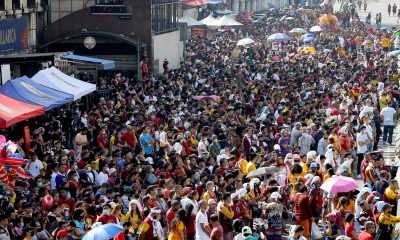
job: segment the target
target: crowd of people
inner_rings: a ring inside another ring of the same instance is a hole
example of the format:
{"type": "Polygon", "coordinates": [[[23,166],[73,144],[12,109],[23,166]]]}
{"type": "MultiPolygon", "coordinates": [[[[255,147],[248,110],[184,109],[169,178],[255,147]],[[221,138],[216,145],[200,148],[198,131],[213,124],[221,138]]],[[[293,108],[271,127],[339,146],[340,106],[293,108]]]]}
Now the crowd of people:
{"type": "Polygon", "coordinates": [[[320,14],[333,10],[329,7],[291,8],[267,11],[266,16],[252,25],[230,31],[218,31],[207,37],[196,37],[186,42],[185,59],[180,69],[169,69],[166,62],[163,77],[157,78],[146,75],[139,83],[127,78],[112,81],[116,95],[89,107],[73,103],[46,116],[31,120],[32,139],[25,139],[13,131],[8,131],[7,139],[13,139],[18,145],[17,153],[30,160],[25,168],[34,179],[17,178],[13,188],[3,189],[0,201],[0,240],[67,239],[80,239],[99,224],[116,223],[124,228],[114,239],[165,240],[244,240],[256,239],[279,240],[285,235],[290,240],[315,238],[360,240],[393,239],[393,227],[400,219],[397,215],[398,185],[395,168],[386,165],[393,159],[385,159],[377,144],[394,145],[393,133],[400,95],[397,61],[386,54],[394,48],[392,32],[366,28],[350,5],[345,12],[336,14],[339,20],[337,29],[316,33],[316,40],[307,45],[316,49],[315,53],[298,53],[304,44],[295,33],[289,42],[269,42],[266,37],[278,32],[288,32],[295,27],[309,29],[316,24],[320,14]],[[320,188],[324,182],[339,175],[352,177],[363,181],[365,185],[353,191],[333,194],[320,188]],[[255,44],[237,47],[236,42],[245,37],[253,38],[255,44]],[[264,167],[274,171],[248,178],[252,172],[264,167]],[[29,150],[24,147],[26,140],[30,142],[29,150]],[[282,20],[284,15],[294,17],[288,20],[282,20]],[[316,229],[318,225],[324,227],[322,232],[316,229]]]}

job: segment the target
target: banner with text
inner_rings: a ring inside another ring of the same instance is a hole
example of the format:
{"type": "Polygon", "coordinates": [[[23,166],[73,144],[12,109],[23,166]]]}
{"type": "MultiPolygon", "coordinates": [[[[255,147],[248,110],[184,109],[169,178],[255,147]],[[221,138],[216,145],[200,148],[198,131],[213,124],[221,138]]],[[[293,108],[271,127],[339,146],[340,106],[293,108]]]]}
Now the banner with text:
{"type": "Polygon", "coordinates": [[[27,18],[19,18],[17,19],[9,19],[0,21],[0,53],[20,50],[28,48],[28,35],[29,27],[27,18]]]}

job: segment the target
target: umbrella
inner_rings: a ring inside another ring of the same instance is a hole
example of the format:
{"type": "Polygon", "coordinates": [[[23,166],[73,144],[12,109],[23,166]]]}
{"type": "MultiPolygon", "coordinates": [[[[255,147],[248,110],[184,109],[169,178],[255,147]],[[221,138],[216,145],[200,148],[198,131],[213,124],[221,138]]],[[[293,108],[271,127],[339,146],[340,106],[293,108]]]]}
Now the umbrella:
{"type": "Polygon", "coordinates": [[[320,188],[330,193],[349,192],[355,189],[357,189],[358,185],[356,180],[352,178],[343,176],[333,176],[325,181],[321,186],[320,188]]]}
{"type": "Polygon", "coordinates": [[[391,57],[396,57],[400,55],[400,50],[396,50],[389,53],[390,58],[391,57]]]}
{"type": "Polygon", "coordinates": [[[289,20],[294,20],[296,18],[291,17],[287,17],[284,19],[289,20]]]}
{"type": "Polygon", "coordinates": [[[318,26],[314,26],[310,28],[310,32],[321,32],[322,30],[322,28],[318,26]]]}
{"type": "Polygon", "coordinates": [[[324,49],[323,52],[326,53],[331,53],[333,51],[329,49],[324,49]]]}
{"type": "Polygon", "coordinates": [[[315,53],[316,51],[314,47],[305,47],[303,48],[302,48],[298,51],[301,53],[315,53]]]}
{"type": "Polygon", "coordinates": [[[291,30],[290,33],[303,33],[303,34],[307,33],[306,30],[305,30],[302,28],[295,28],[291,30]]]}
{"type": "Polygon", "coordinates": [[[239,40],[236,45],[236,46],[240,46],[247,45],[255,43],[254,40],[253,40],[250,38],[246,38],[239,40]]]}
{"type": "Polygon", "coordinates": [[[303,40],[310,37],[315,38],[315,35],[311,33],[305,33],[307,34],[303,34],[301,37],[301,40],[303,40]]]}
{"type": "Polygon", "coordinates": [[[398,31],[393,34],[393,35],[397,37],[400,37],[400,31],[398,31]]]}
{"type": "Polygon", "coordinates": [[[109,224],[102,225],[95,228],[91,230],[83,236],[82,240],[107,240],[114,237],[117,234],[124,229],[119,225],[118,224],[108,223],[109,224]]]}
{"type": "Polygon", "coordinates": [[[268,40],[273,41],[287,41],[291,39],[292,38],[284,33],[275,33],[277,34],[273,34],[268,37],[268,40]]]}
{"type": "Polygon", "coordinates": [[[284,16],[280,18],[280,21],[286,20],[284,19],[288,16],[285,15],[284,16]]]}
{"type": "Polygon", "coordinates": [[[270,174],[276,173],[280,171],[279,168],[275,167],[263,167],[252,171],[245,177],[249,178],[256,177],[265,175],[270,174]]]}
{"type": "Polygon", "coordinates": [[[303,42],[306,42],[304,43],[313,41],[316,39],[313,37],[308,37],[304,39],[303,38],[303,42]]]}
{"type": "Polygon", "coordinates": [[[208,96],[193,96],[192,98],[199,101],[208,100],[212,101],[217,102],[219,98],[220,97],[215,95],[212,95],[208,96]]]}

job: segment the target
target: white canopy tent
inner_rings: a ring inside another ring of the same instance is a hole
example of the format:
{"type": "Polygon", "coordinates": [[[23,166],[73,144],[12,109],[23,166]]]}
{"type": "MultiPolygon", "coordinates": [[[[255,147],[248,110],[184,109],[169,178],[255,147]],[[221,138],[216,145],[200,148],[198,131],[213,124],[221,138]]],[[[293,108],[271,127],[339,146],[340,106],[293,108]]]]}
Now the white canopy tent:
{"type": "Polygon", "coordinates": [[[74,96],[74,101],[96,90],[96,85],[85,82],[74,78],[65,74],[56,68],[52,67],[47,69],[40,71],[31,78],[34,82],[56,90],[70,94],[74,96]]]}
{"type": "Polygon", "coordinates": [[[208,26],[217,20],[216,18],[215,18],[211,15],[209,15],[209,16],[205,18],[202,20],[201,21],[202,23],[208,26]]]}
{"type": "Polygon", "coordinates": [[[242,23],[235,21],[237,20],[232,19],[225,15],[225,16],[222,17],[207,25],[207,26],[215,28],[232,27],[239,27],[244,25],[242,23]]]}
{"type": "Polygon", "coordinates": [[[187,23],[187,26],[190,27],[195,27],[204,26],[205,24],[201,22],[196,20],[193,18],[189,16],[184,16],[178,20],[181,23],[187,23]]]}

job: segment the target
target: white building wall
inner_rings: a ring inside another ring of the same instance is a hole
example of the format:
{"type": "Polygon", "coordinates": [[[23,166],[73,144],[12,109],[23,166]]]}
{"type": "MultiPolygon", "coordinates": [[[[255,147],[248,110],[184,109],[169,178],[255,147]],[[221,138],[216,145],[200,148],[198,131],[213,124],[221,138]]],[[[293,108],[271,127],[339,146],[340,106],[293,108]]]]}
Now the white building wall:
{"type": "Polygon", "coordinates": [[[179,68],[180,64],[180,60],[182,56],[182,50],[180,50],[180,31],[176,31],[167,33],[153,36],[153,48],[154,62],[158,61],[158,65],[159,73],[162,73],[163,71],[162,65],[165,58],[167,58],[169,62],[169,69],[174,69],[179,68]]]}

